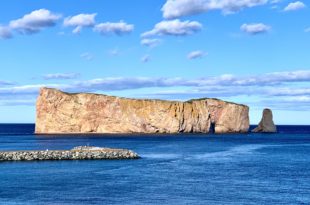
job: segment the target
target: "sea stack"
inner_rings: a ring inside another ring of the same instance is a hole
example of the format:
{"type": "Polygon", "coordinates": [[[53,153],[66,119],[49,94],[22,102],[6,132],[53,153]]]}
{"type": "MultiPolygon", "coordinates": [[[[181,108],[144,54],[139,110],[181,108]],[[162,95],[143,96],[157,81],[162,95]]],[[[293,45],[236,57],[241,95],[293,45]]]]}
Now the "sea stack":
{"type": "Polygon", "coordinates": [[[269,133],[273,133],[277,132],[277,129],[273,121],[273,115],[271,109],[267,109],[267,108],[263,110],[263,114],[262,118],[260,122],[256,128],[251,131],[254,132],[260,132],[269,133]]]}
{"type": "Polygon", "coordinates": [[[248,132],[249,126],[249,107],[245,105],[228,102],[216,99],[210,99],[208,98],[185,101],[187,102],[146,99],[134,99],[117,97],[98,94],[82,93],[66,93],[55,89],[47,88],[41,88],[40,92],[36,105],[36,121],[35,134],[62,134],[85,133],[183,133],[209,133],[211,129],[216,133],[243,133],[248,132]]]}

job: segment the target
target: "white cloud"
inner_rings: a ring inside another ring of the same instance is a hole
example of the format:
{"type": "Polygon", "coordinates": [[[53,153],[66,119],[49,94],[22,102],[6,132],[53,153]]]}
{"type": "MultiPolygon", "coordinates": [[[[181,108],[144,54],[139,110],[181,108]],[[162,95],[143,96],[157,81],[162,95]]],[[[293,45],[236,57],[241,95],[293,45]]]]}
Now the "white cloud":
{"type": "Polygon", "coordinates": [[[6,100],[8,99],[4,100],[0,100],[0,106],[35,106],[36,100],[32,98],[33,99],[20,99],[6,100]]]}
{"type": "Polygon", "coordinates": [[[299,1],[294,2],[290,3],[284,8],[284,11],[293,11],[302,9],[306,7],[306,6],[303,2],[299,1]]]}
{"type": "Polygon", "coordinates": [[[271,28],[271,27],[262,23],[255,23],[251,24],[244,24],[240,27],[241,31],[242,31],[249,34],[253,35],[260,34],[268,32],[271,28]]]}
{"type": "MultiPolygon", "coordinates": [[[[16,86],[4,88],[0,88],[0,95],[22,95],[37,94],[40,88],[46,86],[46,84],[37,84],[35,85],[26,85],[16,86]]],[[[61,88],[63,87],[56,85],[58,84],[49,84],[48,86],[56,88],[61,88]]]]}
{"type": "Polygon", "coordinates": [[[12,33],[10,29],[10,28],[2,26],[0,26],[0,39],[8,39],[13,37],[12,33]]]}
{"type": "Polygon", "coordinates": [[[277,89],[278,90],[284,89],[290,91],[294,91],[294,88],[280,87],[250,87],[246,89],[239,87],[209,87],[194,89],[196,88],[175,89],[167,88],[161,89],[152,93],[148,93],[147,96],[157,99],[160,98],[166,99],[185,100],[189,99],[198,98],[212,97],[224,99],[234,99],[233,102],[239,102],[239,96],[247,96],[248,102],[241,102],[248,104],[252,108],[261,106],[265,107],[266,105],[271,106],[275,109],[294,110],[304,110],[302,111],[310,110],[310,101],[309,91],[302,92],[302,88],[298,95],[278,95],[277,89]],[[251,102],[252,97],[258,98],[251,102]]]}
{"type": "Polygon", "coordinates": [[[153,92],[145,94],[140,94],[140,97],[171,99],[180,99],[184,100],[192,98],[209,97],[215,97],[225,99],[240,96],[251,96],[255,98],[255,103],[259,103],[265,105],[272,105],[280,109],[297,109],[310,110],[310,106],[309,102],[310,96],[310,91],[309,87],[310,79],[310,70],[295,70],[297,71],[286,72],[264,73],[266,74],[247,76],[236,76],[228,74],[217,76],[191,79],[178,77],[172,78],[133,77],[111,77],[101,78],[83,81],[78,81],[61,84],[48,84],[18,85],[8,85],[4,87],[0,87],[0,104],[11,105],[31,104],[35,99],[40,87],[48,87],[60,89],[69,92],[110,92],[117,93],[117,91],[134,90],[144,88],[154,88],[153,92]],[[292,101],[290,104],[288,101],[292,101]]]}
{"type": "Polygon", "coordinates": [[[87,52],[83,53],[79,56],[83,59],[86,60],[88,60],[89,61],[93,59],[94,57],[91,53],[87,52]]]}
{"type": "Polygon", "coordinates": [[[134,29],[134,25],[130,24],[125,23],[127,22],[121,21],[119,22],[114,23],[110,22],[102,23],[95,25],[94,30],[94,31],[99,33],[102,35],[107,35],[112,34],[121,35],[131,33],[134,29]]]}
{"type": "Polygon", "coordinates": [[[167,0],[163,7],[162,6],[163,17],[168,19],[182,17],[182,16],[193,15],[205,12],[212,10],[221,10],[223,14],[228,14],[237,12],[245,8],[249,8],[265,4],[269,1],[267,0],[167,0]]]}
{"type": "Polygon", "coordinates": [[[197,50],[195,51],[190,52],[187,56],[188,60],[189,58],[190,60],[204,57],[204,56],[208,54],[200,50],[197,50]]]}
{"type": "Polygon", "coordinates": [[[228,74],[224,75],[209,77],[191,79],[178,77],[174,78],[131,77],[111,77],[101,78],[83,81],[78,81],[61,84],[48,84],[18,85],[8,85],[0,87],[0,102],[14,105],[14,99],[17,99],[16,104],[22,104],[24,99],[34,100],[38,92],[40,87],[50,87],[60,89],[69,92],[112,92],[128,90],[134,90],[144,88],[154,88],[155,92],[146,94],[142,97],[150,97],[168,99],[185,99],[203,97],[218,97],[223,98],[241,96],[250,96],[259,97],[259,99],[265,99],[276,102],[278,107],[282,106],[281,101],[285,102],[288,98],[297,99],[291,107],[296,109],[302,105],[303,109],[310,109],[310,105],[307,99],[310,99],[310,91],[309,87],[310,79],[310,70],[295,70],[297,71],[285,72],[265,73],[265,74],[249,76],[236,76],[228,74]],[[301,100],[305,104],[299,104],[301,100]]]}
{"type": "Polygon", "coordinates": [[[76,27],[76,28],[72,30],[72,33],[75,34],[80,34],[82,30],[83,27],[79,26],[76,27]]]}
{"type": "Polygon", "coordinates": [[[201,30],[202,26],[199,22],[195,21],[181,21],[178,19],[174,19],[176,20],[162,21],[158,23],[157,23],[153,29],[142,34],[141,37],[145,37],[143,38],[154,36],[172,35],[175,36],[184,36],[193,34],[201,30]]]}
{"type": "Polygon", "coordinates": [[[66,35],[65,34],[65,32],[61,31],[57,33],[57,35],[62,36],[66,35]]]}
{"type": "Polygon", "coordinates": [[[149,55],[145,55],[141,58],[141,62],[146,63],[150,61],[151,59],[149,55]]]}
{"type": "Polygon", "coordinates": [[[271,6],[270,9],[274,9],[275,10],[279,8],[279,4],[284,0],[271,0],[270,2],[271,6]]]}
{"type": "Polygon", "coordinates": [[[33,11],[29,14],[24,15],[22,18],[16,20],[12,20],[9,25],[10,28],[19,32],[19,33],[26,34],[31,34],[36,33],[47,27],[51,27],[55,25],[57,20],[61,19],[61,15],[52,13],[48,10],[44,9],[41,9],[33,11]]]}
{"type": "Polygon", "coordinates": [[[269,84],[283,83],[286,82],[310,82],[310,70],[297,70],[299,71],[285,72],[280,72],[268,73],[263,76],[264,78],[265,79],[261,79],[260,82],[268,83],[268,81],[270,81],[269,84]]]}
{"type": "Polygon", "coordinates": [[[109,49],[108,54],[111,56],[116,56],[120,55],[121,52],[120,51],[118,48],[115,48],[110,50],[109,49]]]}
{"type": "Polygon", "coordinates": [[[9,81],[0,80],[0,86],[14,85],[14,83],[9,81]]]}
{"type": "MultiPolygon", "coordinates": [[[[228,74],[217,76],[192,79],[182,78],[178,77],[174,78],[162,78],[140,77],[113,77],[101,78],[67,84],[53,84],[31,85],[16,86],[3,88],[0,88],[0,94],[31,93],[36,93],[39,87],[51,87],[63,89],[69,91],[108,91],[134,89],[156,87],[176,87],[180,86],[189,87],[195,87],[198,89],[204,89],[209,88],[215,90],[215,89],[240,88],[240,90],[247,90],[243,87],[255,87],[258,89],[269,88],[265,91],[272,95],[276,95],[276,93],[271,93],[269,87],[274,87],[276,91],[283,93],[283,91],[276,86],[298,83],[310,83],[310,70],[296,70],[298,71],[266,73],[261,75],[245,76],[236,76],[228,74]]],[[[309,94],[309,88],[304,90],[309,94]]],[[[293,91],[287,91],[288,94],[293,91]]],[[[146,57],[150,58],[147,54],[146,57]]]]}
{"type": "Polygon", "coordinates": [[[147,39],[142,39],[141,41],[141,45],[147,46],[150,47],[154,47],[158,46],[161,42],[161,40],[159,39],[153,39],[145,38],[147,39]]]}
{"type": "Polygon", "coordinates": [[[310,88],[296,88],[284,87],[286,88],[281,88],[273,89],[269,91],[268,90],[268,95],[275,96],[293,96],[308,95],[310,98],[310,88]]]}
{"type": "Polygon", "coordinates": [[[281,0],[271,0],[270,3],[273,4],[277,4],[283,1],[281,0]]]}
{"type": "Polygon", "coordinates": [[[58,79],[74,79],[76,78],[81,74],[77,73],[57,73],[53,74],[49,74],[43,75],[43,78],[47,80],[58,79]]]}
{"type": "Polygon", "coordinates": [[[95,13],[91,14],[80,14],[73,16],[68,17],[64,19],[64,23],[63,21],[64,26],[69,27],[75,27],[75,28],[72,32],[76,34],[81,32],[82,28],[85,27],[93,27],[95,24],[95,18],[97,14],[95,13]]]}

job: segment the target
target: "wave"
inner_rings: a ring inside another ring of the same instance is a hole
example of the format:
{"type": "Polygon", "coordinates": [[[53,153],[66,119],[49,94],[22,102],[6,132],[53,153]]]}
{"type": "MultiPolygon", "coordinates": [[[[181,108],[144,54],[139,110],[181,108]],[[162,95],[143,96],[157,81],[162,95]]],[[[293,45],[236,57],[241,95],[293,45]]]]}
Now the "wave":
{"type": "Polygon", "coordinates": [[[163,153],[153,153],[151,154],[144,154],[140,155],[143,157],[141,158],[157,159],[177,159],[181,157],[181,155],[179,154],[163,153]]]}
{"type": "Polygon", "coordinates": [[[219,161],[232,160],[241,157],[246,158],[244,157],[250,156],[254,154],[259,154],[258,150],[269,147],[302,146],[310,146],[310,144],[284,144],[280,145],[266,144],[249,144],[247,145],[242,145],[231,147],[226,150],[213,152],[197,153],[181,153],[183,154],[175,153],[153,153],[141,154],[142,158],[147,159],[152,159],[175,160],[193,160],[208,161],[212,161],[214,162],[219,161]]]}
{"type": "Polygon", "coordinates": [[[214,161],[214,160],[218,161],[219,160],[230,159],[234,157],[244,155],[248,155],[254,153],[256,150],[271,146],[273,145],[266,145],[252,144],[250,145],[242,145],[233,147],[227,150],[214,152],[201,153],[197,154],[193,154],[189,153],[190,154],[166,153],[153,153],[141,154],[142,158],[147,159],[158,159],[173,160],[177,159],[188,160],[209,160],[214,161]]]}
{"type": "Polygon", "coordinates": [[[230,148],[230,149],[223,151],[214,152],[210,152],[206,153],[193,155],[193,158],[196,159],[210,161],[215,161],[228,160],[239,156],[248,155],[252,154],[258,150],[263,148],[273,146],[271,145],[264,145],[256,144],[252,144],[250,145],[242,145],[230,148]]]}

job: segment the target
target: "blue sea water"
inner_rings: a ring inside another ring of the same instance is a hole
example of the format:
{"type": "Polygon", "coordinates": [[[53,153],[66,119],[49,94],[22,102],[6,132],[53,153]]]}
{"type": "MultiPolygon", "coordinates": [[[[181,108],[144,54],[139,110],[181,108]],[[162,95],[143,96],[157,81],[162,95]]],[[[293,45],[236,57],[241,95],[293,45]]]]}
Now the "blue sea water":
{"type": "Polygon", "coordinates": [[[0,124],[0,150],[67,149],[80,145],[88,145],[131,149],[137,152],[142,158],[138,160],[82,161],[52,161],[30,162],[0,162],[0,204],[166,204],[265,204],[310,204],[310,126],[279,126],[279,134],[236,134],[216,135],[194,134],[166,135],[73,135],[59,136],[51,135],[47,136],[33,135],[34,125],[10,124],[0,124]]]}

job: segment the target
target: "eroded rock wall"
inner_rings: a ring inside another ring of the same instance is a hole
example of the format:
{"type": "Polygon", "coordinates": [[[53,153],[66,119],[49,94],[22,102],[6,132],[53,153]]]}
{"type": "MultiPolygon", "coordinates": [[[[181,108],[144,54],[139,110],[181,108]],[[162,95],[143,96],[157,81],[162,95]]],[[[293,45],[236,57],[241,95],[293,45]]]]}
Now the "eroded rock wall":
{"type": "Polygon", "coordinates": [[[201,99],[184,102],[176,101],[152,100],[122,98],[118,97],[95,94],[81,93],[75,94],[65,93],[55,89],[46,88],[42,88],[38,97],[36,107],[37,111],[35,132],[38,134],[67,133],[167,133],[194,132],[209,133],[211,122],[215,124],[215,133],[247,132],[249,127],[248,106],[226,102],[215,99],[201,99]]]}

